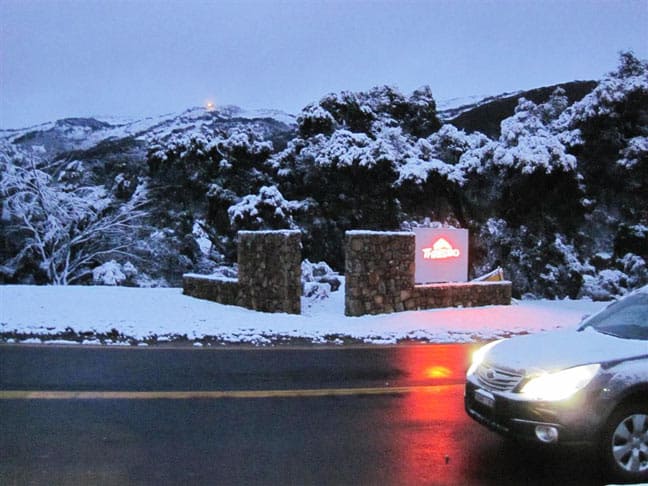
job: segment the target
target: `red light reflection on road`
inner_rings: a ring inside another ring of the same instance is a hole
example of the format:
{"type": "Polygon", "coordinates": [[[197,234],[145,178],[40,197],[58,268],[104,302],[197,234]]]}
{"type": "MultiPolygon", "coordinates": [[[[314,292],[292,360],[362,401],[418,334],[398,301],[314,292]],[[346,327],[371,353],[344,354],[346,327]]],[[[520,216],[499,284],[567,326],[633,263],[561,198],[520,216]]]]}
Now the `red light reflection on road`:
{"type": "Polygon", "coordinates": [[[456,347],[445,345],[429,345],[425,346],[413,346],[404,348],[399,365],[406,373],[408,377],[408,383],[418,385],[455,384],[464,382],[465,374],[469,364],[470,352],[458,353],[456,347]]]}
{"type": "Polygon", "coordinates": [[[452,370],[446,367],[442,366],[431,366],[425,370],[425,377],[433,379],[448,378],[452,376],[452,370]]]}
{"type": "Polygon", "coordinates": [[[394,418],[403,426],[396,429],[394,450],[399,452],[397,461],[400,465],[396,479],[399,484],[460,484],[463,459],[451,423],[465,420],[463,406],[463,384],[470,354],[468,349],[459,354],[456,347],[437,345],[428,346],[414,346],[405,350],[402,365],[404,365],[412,381],[421,385],[436,385],[406,395],[398,401],[398,408],[394,418]]]}

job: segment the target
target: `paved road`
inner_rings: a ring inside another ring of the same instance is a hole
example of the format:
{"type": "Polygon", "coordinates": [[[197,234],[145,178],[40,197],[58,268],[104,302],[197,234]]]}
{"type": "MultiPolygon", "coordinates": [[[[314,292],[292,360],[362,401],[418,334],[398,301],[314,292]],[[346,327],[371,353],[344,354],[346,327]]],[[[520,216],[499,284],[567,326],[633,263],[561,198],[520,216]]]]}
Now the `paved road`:
{"type": "Polygon", "coordinates": [[[470,347],[451,345],[342,348],[222,349],[133,348],[129,349],[0,345],[0,484],[233,484],[398,484],[483,485],[554,484],[601,484],[591,453],[574,450],[548,451],[515,447],[470,421],[463,412],[463,376],[470,347]]]}

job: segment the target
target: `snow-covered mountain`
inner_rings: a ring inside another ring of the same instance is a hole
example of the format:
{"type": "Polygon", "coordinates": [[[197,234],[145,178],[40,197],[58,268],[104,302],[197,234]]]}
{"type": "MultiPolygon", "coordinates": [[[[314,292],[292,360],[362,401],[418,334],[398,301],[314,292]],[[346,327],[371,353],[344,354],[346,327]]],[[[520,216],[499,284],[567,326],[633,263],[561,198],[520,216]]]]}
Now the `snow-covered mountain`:
{"type": "Polygon", "coordinates": [[[163,139],[175,134],[183,133],[189,136],[235,125],[255,125],[264,129],[268,135],[275,131],[288,131],[297,125],[295,116],[276,110],[265,110],[247,111],[235,106],[225,106],[217,109],[210,109],[195,107],[178,114],[169,114],[139,119],[124,119],[107,117],[85,118],[68,118],[20,129],[0,130],[0,139],[14,144],[39,146],[52,156],[57,156],[66,152],[88,150],[104,142],[130,138],[144,142],[153,139],[163,139]]]}
{"type": "Polygon", "coordinates": [[[437,102],[437,110],[439,118],[443,120],[450,120],[463,113],[472,110],[478,106],[510,96],[518,95],[522,95],[523,91],[518,91],[514,93],[504,93],[497,95],[477,95],[439,100],[437,102]]]}
{"type": "MultiPolygon", "coordinates": [[[[297,116],[277,110],[246,110],[231,104],[213,109],[202,107],[194,107],[181,112],[135,119],[105,116],[78,118],[67,118],[19,129],[0,129],[0,141],[26,146],[36,146],[42,149],[51,157],[57,157],[68,152],[86,151],[101,144],[129,138],[139,142],[164,139],[182,134],[188,137],[199,135],[212,135],[218,128],[231,128],[236,125],[253,127],[270,139],[276,133],[286,133],[297,128],[297,116]]],[[[527,91],[508,92],[497,95],[479,95],[436,101],[437,115],[440,120],[454,125],[469,132],[476,131],[488,134],[505,118],[512,115],[518,99],[522,97],[538,103],[545,102],[556,87],[564,88],[571,102],[581,98],[596,86],[596,81],[566,83],[527,91]]]]}
{"type": "Polygon", "coordinates": [[[575,81],[566,83],[523,91],[518,91],[489,96],[478,96],[441,102],[437,104],[439,118],[445,122],[450,123],[458,128],[471,132],[477,131],[492,137],[499,135],[500,125],[503,120],[513,115],[519,99],[524,98],[538,104],[546,102],[556,89],[562,89],[570,104],[580,100],[597,86],[597,81],[575,81]]]}

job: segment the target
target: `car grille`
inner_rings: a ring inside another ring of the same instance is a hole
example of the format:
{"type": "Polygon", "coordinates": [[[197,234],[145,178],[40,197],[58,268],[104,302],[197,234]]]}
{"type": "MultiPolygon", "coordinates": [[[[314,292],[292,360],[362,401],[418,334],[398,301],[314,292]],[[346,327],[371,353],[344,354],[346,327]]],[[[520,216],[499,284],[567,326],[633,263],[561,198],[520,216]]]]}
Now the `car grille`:
{"type": "Polygon", "coordinates": [[[477,372],[477,377],[481,385],[488,389],[499,391],[512,391],[521,382],[523,375],[486,364],[479,365],[477,372]]]}

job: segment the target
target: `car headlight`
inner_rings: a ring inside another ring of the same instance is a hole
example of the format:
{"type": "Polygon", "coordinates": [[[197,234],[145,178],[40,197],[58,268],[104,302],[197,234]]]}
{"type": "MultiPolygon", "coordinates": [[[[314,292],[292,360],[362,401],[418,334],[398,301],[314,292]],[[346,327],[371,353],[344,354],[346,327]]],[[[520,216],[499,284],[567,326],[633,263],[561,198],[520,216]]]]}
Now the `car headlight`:
{"type": "Polygon", "coordinates": [[[600,364],[591,364],[567,369],[557,372],[544,374],[531,379],[522,388],[520,393],[533,400],[548,401],[559,401],[568,398],[581,389],[588,385],[600,369],[600,364]]]}
{"type": "Polygon", "coordinates": [[[503,341],[503,339],[500,339],[489,343],[483,346],[473,353],[472,358],[472,362],[467,372],[467,375],[472,375],[476,371],[479,366],[484,360],[486,355],[494,346],[503,341]]]}

